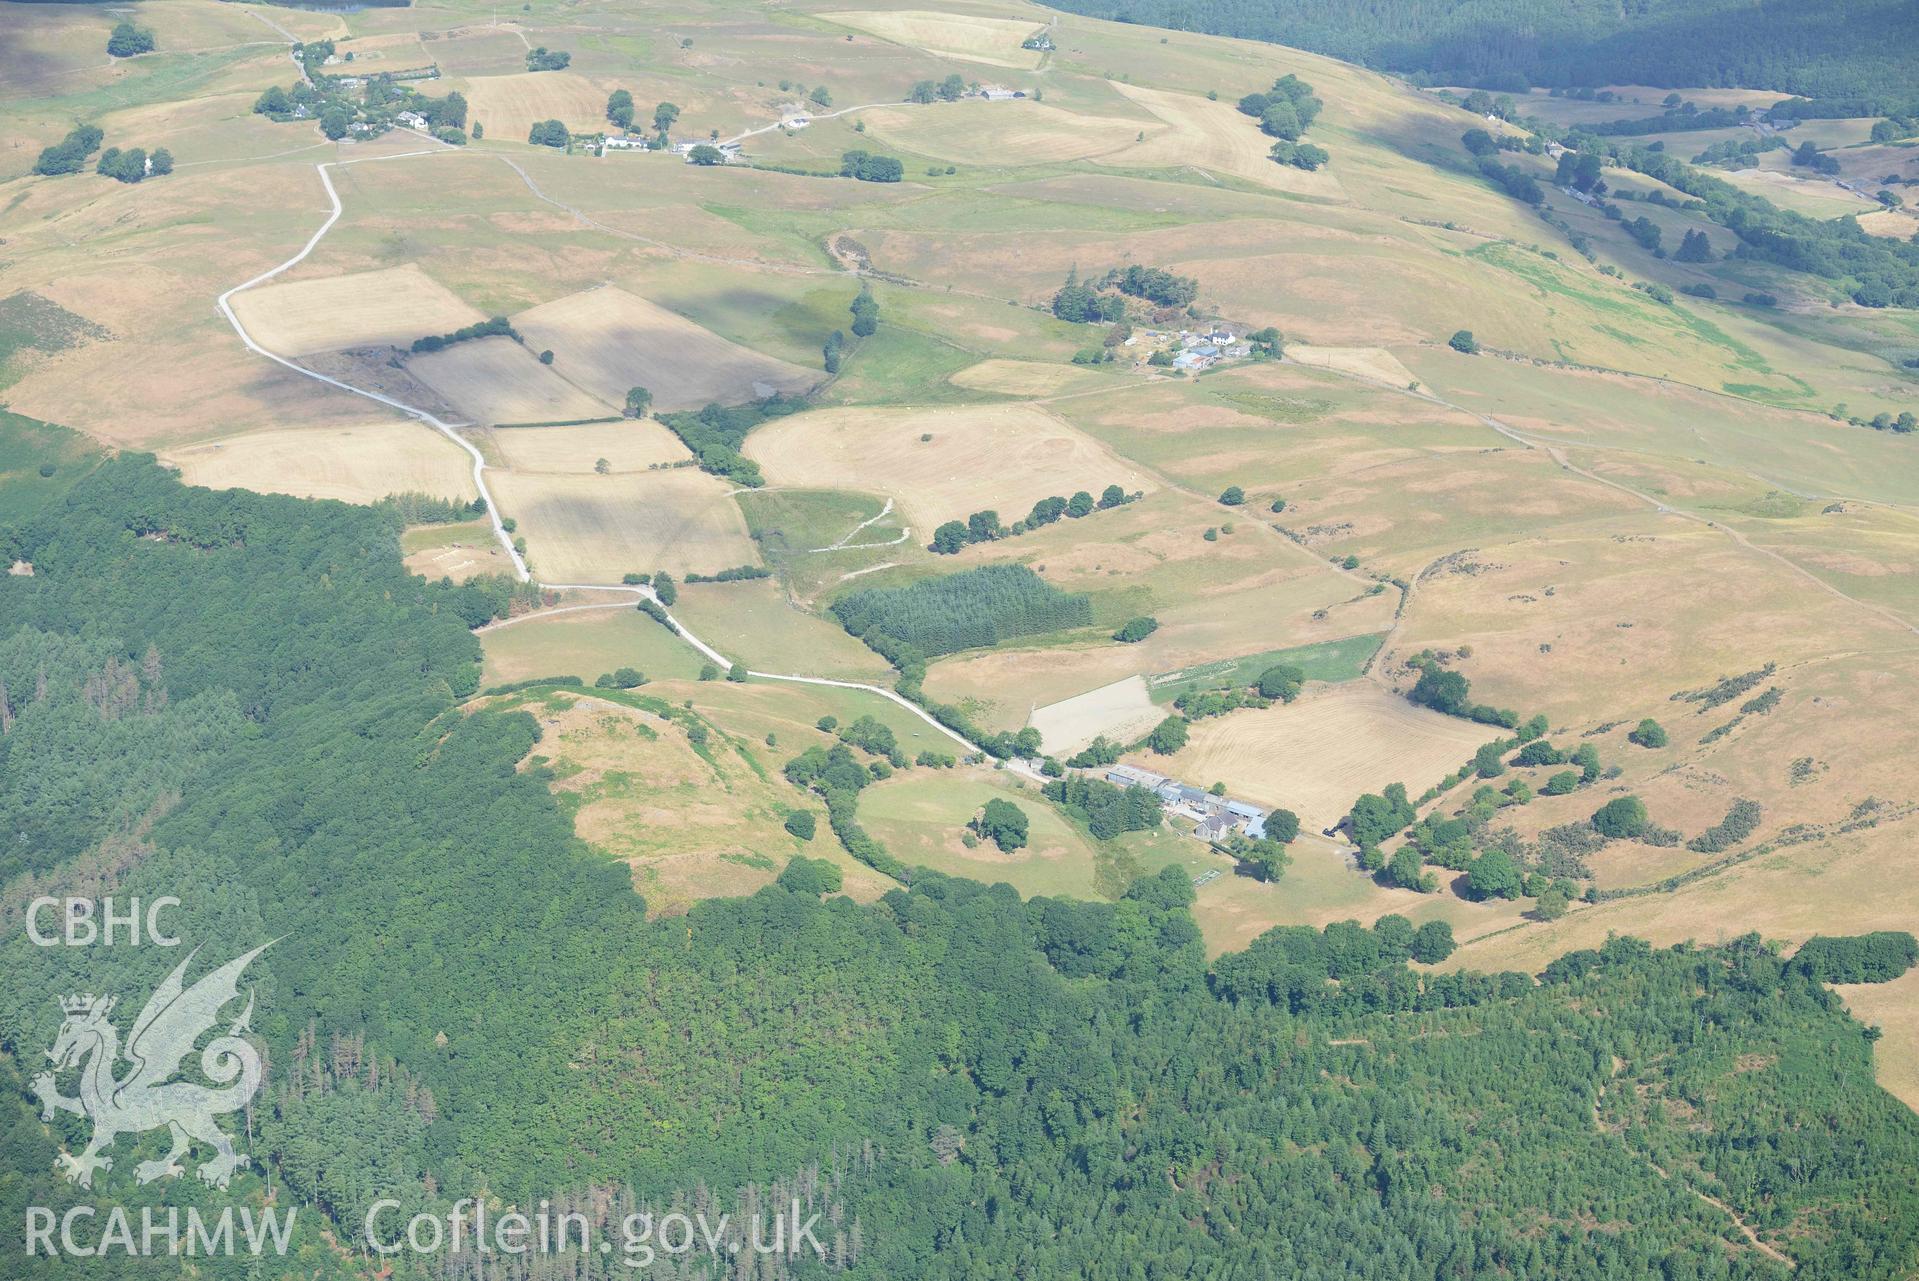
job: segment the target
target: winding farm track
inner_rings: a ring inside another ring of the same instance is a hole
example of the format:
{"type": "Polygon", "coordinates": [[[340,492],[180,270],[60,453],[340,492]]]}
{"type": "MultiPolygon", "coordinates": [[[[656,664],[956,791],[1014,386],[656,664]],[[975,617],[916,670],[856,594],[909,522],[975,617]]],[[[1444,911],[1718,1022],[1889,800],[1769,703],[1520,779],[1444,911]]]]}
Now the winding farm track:
{"type": "MultiPolygon", "coordinates": [[[[317,163],[315,168],[332,209],[299,251],[280,264],[220,294],[215,304],[243,343],[251,351],[301,375],[399,411],[439,432],[470,456],[475,487],[485,501],[495,537],[510,558],[521,582],[534,581],[529,567],[507,531],[485,475],[488,465],[482,452],[457,429],[466,424],[450,423],[422,408],[313,370],[258,343],[230,305],[235,296],[275,278],[306,260],[343,215],[344,207],[328,170],[338,166],[462,153],[442,143],[433,148],[317,163]]],[[[1578,466],[1555,444],[1530,438],[1495,418],[1423,390],[1411,391],[1361,374],[1333,371],[1352,380],[1381,387],[1465,414],[1524,448],[1544,452],[1563,469],[1626,494],[1659,512],[1696,523],[1725,535],[1746,552],[1772,560],[1837,599],[1919,636],[1919,626],[1889,609],[1851,596],[1778,552],[1759,546],[1725,523],[1675,507],[1622,482],[1578,466]]],[[[499,156],[536,198],[603,232],[659,248],[677,257],[805,275],[832,275],[844,272],[702,254],[602,223],[582,210],[546,194],[515,159],[499,156]]],[[[893,690],[881,686],[794,673],[750,671],[757,678],[865,691],[894,702],[970,752],[984,750],[893,690]]],[[[659,603],[649,587],[605,584],[542,584],[538,586],[558,590],[620,593],[659,603]]],[[[729,668],[733,662],[673,618],[678,633],[709,660],[729,668]]],[[[1015,759],[1007,768],[1037,781],[1044,778],[1030,763],[1015,759]]],[[[830,114],[841,115],[877,104],[866,104],[830,114]]],[[[1401,609],[1391,631],[1396,634],[1405,610],[1401,609]]],[[[776,124],[740,136],[766,132],[776,124]]]]}
{"type": "MultiPolygon", "coordinates": [[[[482,452],[456,429],[462,424],[449,423],[424,409],[315,371],[263,346],[250,334],[232,306],[233,297],[285,273],[306,259],[343,215],[343,206],[328,170],[334,166],[452,153],[451,147],[316,164],[316,169],[332,210],[306,243],[289,259],[220,294],[215,305],[247,349],[299,374],[394,409],[434,429],[464,451],[472,459],[472,476],[479,495],[484,499],[495,536],[512,561],[520,582],[534,582],[531,571],[503,524],[498,505],[486,481],[487,462],[482,452]]],[[[870,684],[802,674],[748,670],[750,676],[761,679],[862,691],[894,703],[971,753],[985,754],[983,749],[892,689],[870,684]]],[[[649,601],[664,609],[650,586],[537,582],[540,587],[557,591],[611,592],[649,601]]],[[[677,634],[706,658],[725,668],[734,662],[689,630],[680,620],[667,613],[677,634]]],[[[1029,763],[1017,758],[1007,761],[1007,769],[1037,782],[1044,777],[1029,763]]],[[[508,160],[517,173],[520,167],[508,160]]]]}

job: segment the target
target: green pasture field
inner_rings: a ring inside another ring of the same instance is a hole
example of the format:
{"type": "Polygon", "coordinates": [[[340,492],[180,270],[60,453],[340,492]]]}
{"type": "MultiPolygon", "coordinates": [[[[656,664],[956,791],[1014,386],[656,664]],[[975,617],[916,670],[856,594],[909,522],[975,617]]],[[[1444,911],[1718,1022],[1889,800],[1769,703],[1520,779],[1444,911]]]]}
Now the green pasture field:
{"type": "Polygon", "coordinates": [[[1153,675],[1147,681],[1153,701],[1169,704],[1183,695],[1209,689],[1253,683],[1265,669],[1282,663],[1301,667],[1309,681],[1336,683],[1359,678],[1384,639],[1384,632],[1298,647],[1274,650],[1153,675]]]}

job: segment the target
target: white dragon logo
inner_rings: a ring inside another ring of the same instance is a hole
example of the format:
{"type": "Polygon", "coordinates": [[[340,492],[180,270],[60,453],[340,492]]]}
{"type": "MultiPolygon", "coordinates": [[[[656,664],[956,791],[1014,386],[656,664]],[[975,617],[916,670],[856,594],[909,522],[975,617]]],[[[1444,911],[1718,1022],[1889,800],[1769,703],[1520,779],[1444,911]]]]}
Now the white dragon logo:
{"type": "Polygon", "coordinates": [[[84,1152],[59,1156],[67,1181],[89,1188],[95,1169],[112,1169],[112,1157],[103,1155],[121,1134],[138,1134],[165,1126],[171,1131],[172,1149],[164,1158],[140,1162],[135,1172],[140,1185],[184,1173],[180,1162],[196,1141],[214,1148],[214,1157],[196,1169],[202,1182],[226,1189],[235,1170],[248,1161],[216,1123],[215,1116],[243,1108],[262,1084],[261,1054],[244,1037],[254,1007],[251,992],[242,1014],[201,1052],[200,1065],[206,1076],[224,1089],[186,1081],[168,1082],[225,1005],[238,997],[238,976],[269,943],[233,960],[185,989],[182,978],[197,949],[156,988],[135,1022],[124,1052],[133,1069],[122,1079],[114,1075],[121,1053],[117,1030],[108,1019],[117,999],[90,995],[61,998],[65,1020],[48,1057],[60,1073],[84,1063],[76,1099],[59,1094],[54,1071],[38,1074],[31,1086],[42,1103],[42,1121],[51,1120],[57,1108],[90,1118],[95,1128],[84,1152]]]}

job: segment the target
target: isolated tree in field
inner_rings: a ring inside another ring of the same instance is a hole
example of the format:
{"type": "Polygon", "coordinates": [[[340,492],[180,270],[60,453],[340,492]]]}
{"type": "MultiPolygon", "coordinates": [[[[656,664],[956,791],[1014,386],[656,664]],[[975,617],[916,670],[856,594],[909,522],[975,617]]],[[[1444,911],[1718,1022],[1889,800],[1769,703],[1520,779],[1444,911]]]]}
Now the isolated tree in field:
{"type": "Polygon", "coordinates": [[[1027,814],[1019,807],[1011,802],[996,798],[987,801],[981,812],[971,821],[970,828],[982,838],[992,840],[1002,852],[1010,852],[1026,846],[1029,833],[1029,820],[1027,814]]]}
{"type": "Polygon", "coordinates": [[[812,841],[816,832],[816,817],[811,811],[795,811],[787,815],[783,825],[788,832],[803,841],[812,841]]]}
{"type": "Polygon", "coordinates": [[[1156,754],[1169,755],[1176,753],[1186,745],[1189,734],[1188,724],[1182,716],[1168,716],[1149,734],[1148,745],[1156,754]]]}
{"type": "Polygon", "coordinates": [[[151,30],[139,27],[128,21],[122,21],[113,28],[107,46],[107,51],[112,57],[123,58],[153,51],[156,47],[155,36],[151,30]]]}
{"type": "Polygon", "coordinates": [[[570,53],[565,51],[550,51],[542,46],[529,51],[525,55],[526,70],[531,72],[564,70],[570,63],[570,53]]]}
{"type": "Polygon", "coordinates": [[[1679,247],[1673,254],[1674,261],[1688,263],[1704,263],[1712,260],[1711,243],[1703,231],[1696,229],[1689,229],[1685,234],[1679,247]]]}
{"type": "Polygon", "coordinates": [[[822,85],[814,88],[808,96],[810,101],[820,108],[826,108],[832,106],[832,96],[826,87],[822,85]]]}
{"type": "Polygon", "coordinates": [[[734,683],[745,683],[749,676],[748,670],[743,663],[735,662],[730,666],[727,675],[727,681],[734,683]]]}
{"type": "Polygon", "coordinates": [[[1302,689],[1305,676],[1303,669],[1294,664],[1276,664],[1264,670],[1259,676],[1256,687],[1261,697],[1289,703],[1297,698],[1302,689]]]}
{"type": "Polygon", "coordinates": [[[1589,742],[1580,744],[1571,757],[1571,763],[1580,767],[1582,783],[1591,783],[1600,777],[1602,766],[1596,746],[1589,742]]]}
{"type": "Polygon", "coordinates": [[[1234,506],[1243,505],[1247,499],[1242,486],[1234,485],[1224,490],[1219,496],[1218,500],[1221,505],[1234,506]]]}
{"type": "Polygon", "coordinates": [[[1471,330],[1462,329],[1455,332],[1449,340],[1449,346],[1454,350],[1463,354],[1476,354],[1479,350],[1478,344],[1471,330]]]}
{"type": "Polygon", "coordinates": [[[626,418],[644,418],[649,411],[653,398],[651,392],[645,387],[636,386],[629,389],[626,394],[623,412],[626,418]]]}
{"type": "Polygon", "coordinates": [[[108,148],[101,154],[95,172],[129,184],[138,183],[147,176],[147,155],[143,149],[134,148],[123,151],[118,148],[108,148]]]}
{"type": "Polygon", "coordinates": [[[724,160],[724,154],[716,147],[706,144],[700,144],[693,147],[688,154],[688,159],[693,165],[709,167],[720,165],[724,160]]]}
{"type": "Polygon", "coordinates": [[[609,95],[605,113],[608,120],[623,131],[630,129],[634,118],[635,106],[631,93],[625,89],[617,89],[609,95]]]}
{"type": "Polygon", "coordinates": [[[858,337],[867,337],[876,332],[879,314],[879,306],[868,285],[863,283],[859,292],[848,308],[853,317],[852,332],[858,337]]]}
{"type": "Polygon", "coordinates": [[[597,459],[594,464],[594,470],[596,474],[603,475],[608,475],[611,471],[611,465],[608,459],[602,457],[597,459]]]}
{"type": "Polygon", "coordinates": [[[1651,749],[1666,747],[1669,741],[1668,734],[1658,722],[1651,718],[1645,718],[1628,734],[1629,740],[1637,745],[1651,749]]]}
{"type": "Polygon", "coordinates": [[[1516,767],[1531,767],[1562,764],[1566,758],[1563,752],[1547,741],[1537,739],[1528,743],[1516,754],[1511,763],[1516,767]]]}
{"type": "Polygon", "coordinates": [[[1550,796],[1566,795],[1576,790],[1580,782],[1579,774],[1575,771],[1565,770],[1553,774],[1541,788],[1542,794],[1550,796]]]}
{"type": "Polygon", "coordinates": [[[1235,854],[1235,858],[1252,873],[1255,878],[1265,882],[1278,881],[1292,862],[1292,857],[1280,841],[1268,839],[1260,839],[1235,854]]]}
{"type": "Polygon", "coordinates": [[[1123,643],[1137,643],[1145,639],[1158,629],[1159,625],[1155,618],[1143,616],[1131,619],[1113,634],[1113,639],[1123,643]]]}
{"type": "Polygon", "coordinates": [[[538,355],[538,359],[541,364],[550,366],[554,363],[555,355],[553,351],[549,349],[544,349],[538,355]]]}
{"type": "Polygon", "coordinates": [[[1309,171],[1315,171],[1329,162],[1331,154],[1313,143],[1281,141],[1273,144],[1269,151],[1269,158],[1278,163],[1309,171]]]}
{"type": "Polygon", "coordinates": [[[1594,813],[1591,820],[1592,827],[1602,835],[1613,838],[1628,839],[1641,835],[1648,828],[1649,818],[1645,805],[1635,796],[1624,796],[1609,802],[1594,813]]]}

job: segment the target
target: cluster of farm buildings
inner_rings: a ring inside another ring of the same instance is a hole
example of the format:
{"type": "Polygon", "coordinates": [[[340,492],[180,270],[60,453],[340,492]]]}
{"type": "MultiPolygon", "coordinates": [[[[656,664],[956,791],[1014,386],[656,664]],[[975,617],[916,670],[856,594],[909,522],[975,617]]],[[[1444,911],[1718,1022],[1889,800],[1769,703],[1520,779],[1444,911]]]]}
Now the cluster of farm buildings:
{"type": "Polygon", "coordinates": [[[1107,769],[1104,776],[1107,782],[1122,788],[1139,787],[1154,792],[1165,812],[1192,820],[1195,824],[1194,836],[1209,843],[1219,841],[1236,831],[1253,840],[1262,839],[1267,811],[1250,803],[1215,794],[1133,766],[1115,765],[1107,769]]]}
{"type": "Polygon", "coordinates": [[[1181,330],[1177,332],[1154,330],[1137,330],[1124,341],[1128,348],[1147,347],[1154,351],[1173,350],[1172,368],[1196,373],[1225,361],[1248,358],[1252,351],[1251,344],[1223,325],[1214,325],[1211,329],[1203,331],[1181,330]]]}

